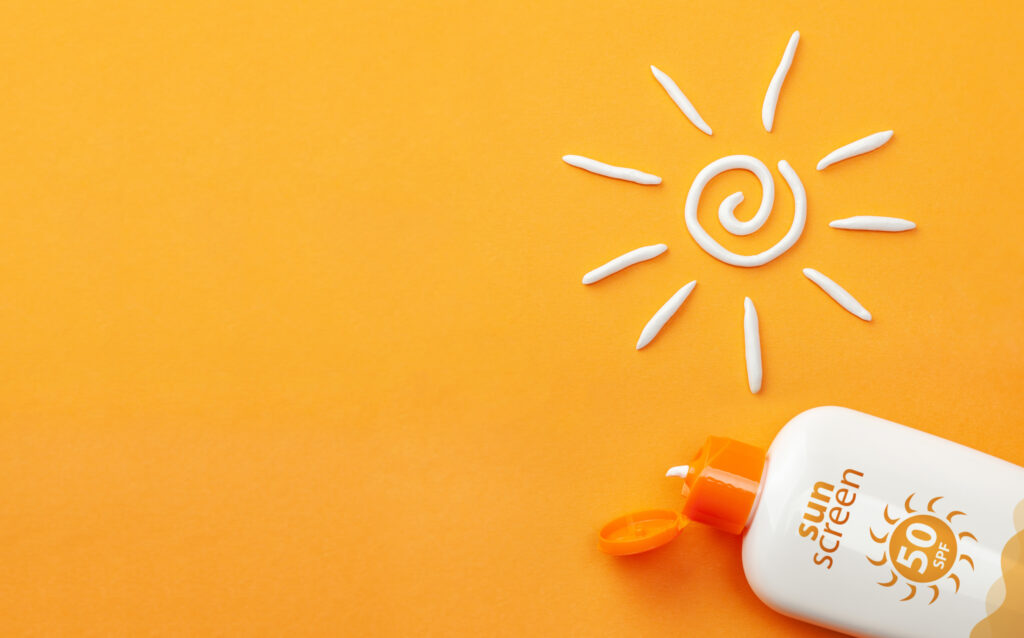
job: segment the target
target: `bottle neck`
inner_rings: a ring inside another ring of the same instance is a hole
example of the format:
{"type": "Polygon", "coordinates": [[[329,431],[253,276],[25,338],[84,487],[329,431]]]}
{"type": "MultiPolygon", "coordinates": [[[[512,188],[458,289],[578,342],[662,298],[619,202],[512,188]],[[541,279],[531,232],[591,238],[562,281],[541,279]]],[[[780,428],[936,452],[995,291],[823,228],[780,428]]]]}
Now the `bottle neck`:
{"type": "Polygon", "coordinates": [[[769,459],[766,457],[761,477],[758,483],[757,489],[754,500],[743,528],[744,531],[751,526],[762,497],[769,463],[769,459]]]}

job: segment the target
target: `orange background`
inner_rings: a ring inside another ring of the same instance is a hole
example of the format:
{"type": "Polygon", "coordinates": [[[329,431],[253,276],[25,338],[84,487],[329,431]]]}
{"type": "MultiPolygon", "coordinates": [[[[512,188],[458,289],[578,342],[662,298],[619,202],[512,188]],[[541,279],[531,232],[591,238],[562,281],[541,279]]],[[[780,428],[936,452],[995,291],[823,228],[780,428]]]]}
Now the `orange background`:
{"type": "Polygon", "coordinates": [[[1019,394],[1024,380],[1020,148],[1024,142],[1020,4],[778,2],[768,8],[740,3],[530,2],[121,2],[8,2],[0,20],[0,467],[0,609],[5,635],[672,635],[813,636],[824,632],[768,611],[750,592],[741,573],[739,538],[692,526],[673,545],[633,560],[599,555],[594,530],[613,515],[648,505],[678,506],[678,483],[660,478],[712,432],[766,445],[788,418],[811,406],[836,403],[887,417],[1024,464],[1019,394]],[[705,194],[702,217],[715,236],[742,253],[764,249],[783,235],[792,215],[792,197],[773,166],[785,157],[803,179],[809,199],[808,227],[795,248],[761,269],[733,269],[701,252],[682,226],[682,201],[697,170],[730,152],[760,156],[777,176],[776,214],[756,236],[731,239],[716,226],[717,201],[736,189],[748,192],[739,214],[752,215],[760,190],[750,174],[722,175],[705,194]],[[765,360],[765,390],[755,397],[746,390],[741,327],[743,295],[758,303],[765,360]],[[770,136],[759,125],[763,93],[794,27],[803,33],[770,136]],[[645,187],[589,175],[559,161],[568,152],[659,173],[664,185],[645,187]],[[700,283],[684,308],[646,351],[632,349],[641,327],[672,291],[695,277],[700,283]],[[582,273],[627,250],[659,241],[670,245],[668,254],[587,288],[582,273]],[[869,325],[844,312],[800,275],[801,266],[816,267],[845,286],[875,314],[869,325]],[[888,127],[897,134],[886,148],[818,173],[815,161],[837,146],[888,127]],[[860,213],[915,219],[919,230],[893,235],[833,231],[826,222],[860,213]],[[649,74],[651,62],[672,75],[716,132],[707,138],[690,125],[649,74]]]}

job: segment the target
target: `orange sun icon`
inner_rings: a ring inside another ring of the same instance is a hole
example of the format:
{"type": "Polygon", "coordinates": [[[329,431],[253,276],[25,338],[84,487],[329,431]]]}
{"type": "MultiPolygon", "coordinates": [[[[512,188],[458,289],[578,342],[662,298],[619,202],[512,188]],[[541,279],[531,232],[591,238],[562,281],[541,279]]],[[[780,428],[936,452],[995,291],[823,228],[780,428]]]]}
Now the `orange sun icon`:
{"type": "Polygon", "coordinates": [[[907,585],[908,593],[901,601],[908,601],[914,598],[920,585],[926,585],[931,591],[930,605],[940,596],[939,580],[944,579],[953,582],[953,593],[959,592],[961,580],[956,570],[961,563],[973,572],[975,560],[961,547],[965,541],[978,541],[973,534],[954,525],[954,519],[966,515],[963,511],[951,510],[944,516],[936,512],[935,506],[944,497],[938,496],[929,500],[924,513],[914,509],[911,502],[916,494],[911,494],[904,503],[904,515],[892,517],[886,504],[883,514],[886,524],[883,535],[876,533],[873,528],[869,529],[872,540],[882,546],[882,555],[878,558],[867,556],[867,561],[876,566],[889,568],[890,578],[878,583],[881,587],[893,587],[900,583],[907,585]]]}

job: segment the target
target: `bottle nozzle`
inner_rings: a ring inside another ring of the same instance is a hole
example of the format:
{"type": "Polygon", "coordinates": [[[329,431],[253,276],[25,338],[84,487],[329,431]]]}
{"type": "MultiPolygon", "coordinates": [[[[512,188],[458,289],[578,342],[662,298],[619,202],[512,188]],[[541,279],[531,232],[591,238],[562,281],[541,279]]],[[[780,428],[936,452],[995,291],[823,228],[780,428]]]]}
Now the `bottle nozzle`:
{"type": "Polygon", "coordinates": [[[678,477],[684,479],[686,478],[690,470],[689,465],[681,465],[670,468],[665,475],[667,477],[678,477]]]}

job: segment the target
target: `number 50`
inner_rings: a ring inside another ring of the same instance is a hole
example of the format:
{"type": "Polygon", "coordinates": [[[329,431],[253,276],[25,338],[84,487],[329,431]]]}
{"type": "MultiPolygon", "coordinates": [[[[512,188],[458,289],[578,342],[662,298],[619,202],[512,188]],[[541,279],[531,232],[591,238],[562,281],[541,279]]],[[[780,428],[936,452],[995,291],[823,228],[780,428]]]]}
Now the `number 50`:
{"type": "Polygon", "coordinates": [[[929,526],[921,523],[913,523],[907,527],[906,538],[910,543],[918,548],[908,552],[908,547],[905,545],[901,546],[895,560],[903,566],[917,571],[924,575],[928,565],[928,557],[923,550],[931,548],[935,543],[937,536],[936,532],[929,526]]]}

